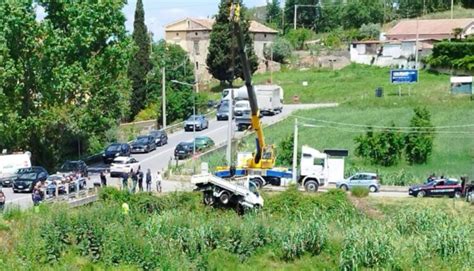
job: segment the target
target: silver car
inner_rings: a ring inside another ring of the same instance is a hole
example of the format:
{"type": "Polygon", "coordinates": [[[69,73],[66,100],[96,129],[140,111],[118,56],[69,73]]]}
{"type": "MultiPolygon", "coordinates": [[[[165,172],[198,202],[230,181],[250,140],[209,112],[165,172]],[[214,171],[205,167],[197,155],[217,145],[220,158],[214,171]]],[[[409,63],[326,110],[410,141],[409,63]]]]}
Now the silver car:
{"type": "Polygon", "coordinates": [[[195,130],[198,131],[206,129],[209,127],[209,123],[207,119],[204,115],[192,115],[185,121],[184,126],[185,131],[191,131],[195,130]]]}
{"type": "Polygon", "coordinates": [[[346,191],[350,190],[356,187],[361,187],[368,188],[370,192],[377,192],[380,190],[380,186],[379,179],[378,175],[374,173],[367,173],[363,172],[365,173],[357,173],[354,175],[344,180],[340,181],[336,183],[336,187],[342,189],[346,191]]]}

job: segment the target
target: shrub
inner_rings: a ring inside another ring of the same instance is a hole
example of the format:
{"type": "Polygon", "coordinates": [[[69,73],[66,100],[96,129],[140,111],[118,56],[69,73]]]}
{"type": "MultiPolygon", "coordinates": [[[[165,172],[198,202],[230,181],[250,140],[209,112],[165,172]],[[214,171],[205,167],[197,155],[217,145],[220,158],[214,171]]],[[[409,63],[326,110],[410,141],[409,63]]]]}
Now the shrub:
{"type": "Polygon", "coordinates": [[[405,149],[406,157],[407,161],[411,164],[421,164],[426,163],[433,150],[434,130],[433,126],[431,122],[431,116],[429,112],[426,108],[420,108],[418,107],[413,110],[415,114],[410,122],[411,131],[407,134],[405,142],[406,142],[405,149]]]}
{"type": "Polygon", "coordinates": [[[359,38],[364,40],[365,39],[378,39],[380,35],[380,25],[375,23],[369,23],[367,24],[362,24],[362,25],[359,29],[359,38]]]}
{"type": "Polygon", "coordinates": [[[315,34],[314,32],[308,29],[303,28],[299,28],[295,30],[290,30],[285,36],[286,40],[288,40],[295,49],[300,50],[304,49],[305,42],[314,38],[315,34]]]}
{"type": "Polygon", "coordinates": [[[367,197],[369,194],[369,189],[365,187],[356,187],[352,189],[351,190],[351,195],[355,197],[360,198],[367,197]]]}
{"type": "Polygon", "coordinates": [[[266,47],[264,52],[265,56],[265,58],[271,60],[281,63],[286,63],[286,62],[291,55],[293,49],[292,45],[289,41],[284,38],[280,37],[281,38],[278,38],[272,43],[270,47],[266,47]]]}

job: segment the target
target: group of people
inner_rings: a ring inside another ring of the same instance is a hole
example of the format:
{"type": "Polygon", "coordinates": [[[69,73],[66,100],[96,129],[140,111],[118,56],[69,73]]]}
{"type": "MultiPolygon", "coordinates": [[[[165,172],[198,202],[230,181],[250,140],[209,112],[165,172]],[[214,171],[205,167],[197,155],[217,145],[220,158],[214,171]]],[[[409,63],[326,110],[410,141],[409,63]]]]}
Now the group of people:
{"type": "MultiPolygon", "coordinates": [[[[152,183],[153,177],[150,169],[147,169],[146,173],[143,172],[139,166],[136,172],[132,168],[129,173],[124,173],[122,176],[122,189],[124,190],[128,189],[129,193],[137,193],[137,185],[139,193],[144,191],[144,181],[146,185],[145,192],[151,192],[152,188],[152,183]]],[[[156,191],[162,193],[162,176],[160,171],[157,171],[156,176],[156,191]]]]}

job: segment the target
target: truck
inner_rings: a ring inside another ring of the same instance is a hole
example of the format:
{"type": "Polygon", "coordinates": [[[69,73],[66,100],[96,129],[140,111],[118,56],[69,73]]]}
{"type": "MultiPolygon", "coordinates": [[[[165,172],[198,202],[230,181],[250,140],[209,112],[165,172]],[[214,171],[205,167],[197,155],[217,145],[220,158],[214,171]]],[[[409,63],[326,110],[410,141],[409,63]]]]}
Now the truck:
{"type": "Polygon", "coordinates": [[[4,154],[0,154],[0,186],[11,186],[16,173],[18,169],[23,168],[27,168],[31,167],[31,152],[18,152],[20,153],[4,154]]]}
{"type": "Polygon", "coordinates": [[[205,205],[212,206],[231,207],[235,208],[238,213],[244,213],[248,210],[263,207],[264,201],[262,197],[258,193],[256,184],[247,177],[233,180],[226,180],[213,175],[209,173],[204,173],[192,176],[191,183],[198,187],[194,190],[203,192],[203,202],[205,205]]]}
{"type": "Polygon", "coordinates": [[[280,99],[280,93],[279,88],[275,87],[271,85],[262,85],[256,93],[257,100],[259,107],[260,113],[265,114],[274,115],[281,112],[283,108],[282,103],[280,99]]]}

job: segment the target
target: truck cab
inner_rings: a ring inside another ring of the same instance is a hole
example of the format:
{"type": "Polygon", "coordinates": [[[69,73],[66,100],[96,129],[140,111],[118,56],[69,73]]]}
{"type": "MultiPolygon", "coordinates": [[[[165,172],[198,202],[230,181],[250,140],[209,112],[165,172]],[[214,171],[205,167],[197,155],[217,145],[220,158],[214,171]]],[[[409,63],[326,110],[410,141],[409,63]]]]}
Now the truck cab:
{"type": "Polygon", "coordinates": [[[310,147],[306,146],[302,146],[302,151],[300,165],[300,177],[298,181],[300,185],[304,186],[305,190],[309,192],[316,192],[320,186],[324,186],[327,182],[327,177],[329,169],[327,161],[328,159],[328,155],[310,147]]]}

